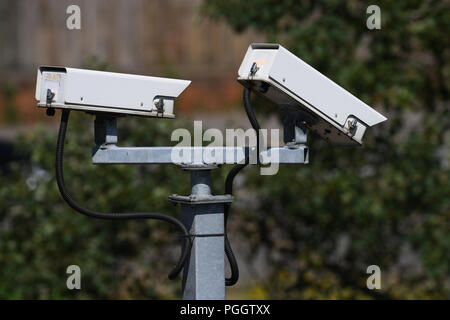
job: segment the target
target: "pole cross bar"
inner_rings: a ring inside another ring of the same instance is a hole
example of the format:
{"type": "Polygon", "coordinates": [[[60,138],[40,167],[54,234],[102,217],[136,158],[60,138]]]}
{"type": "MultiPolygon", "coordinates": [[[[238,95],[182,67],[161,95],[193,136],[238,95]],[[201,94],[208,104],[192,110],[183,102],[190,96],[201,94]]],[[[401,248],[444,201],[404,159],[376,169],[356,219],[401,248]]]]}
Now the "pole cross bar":
{"type": "MultiPolygon", "coordinates": [[[[256,155],[256,148],[242,147],[118,147],[114,145],[94,147],[92,158],[93,164],[166,164],[189,165],[215,165],[244,163],[247,155],[249,154],[250,164],[257,164],[256,155]]],[[[308,163],[308,146],[300,145],[294,148],[284,147],[274,147],[261,151],[259,156],[260,164],[264,165],[273,163],[300,164],[304,164],[308,163]]]]}
{"type": "Polygon", "coordinates": [[[93,150],[92,160],[94,164],[175,164],[183,166],[235,164],[244,163],[248,157],[250,164],[261,164],[265,165],[278,163],[297,164],[304,164],[308,163],[308,147],[304,144],[306,138],[297,143],[292,143],[285,147],[260,148],[260,152],[258,156],[256,147],[203,147],[199,146],[187,147],[178,146],[170,147],[117,147],[118,138],[116,117],[112,116],[100,116],[98,115],[95,120],[94,133],[96,146],[93,150]]]}
{"type": "Polygon", "coordinates": [[[161,147],[118,147],[116,118],[112,116],[97,116],[95,123],[95,145],[92,155],[92,163],[97,164],[175,164],[191,172],[191,194],[187,196],[173,194],[169,196],[169,201],[181,206],[181,213],[182,221],[193,237],[193,241],[189,261],[184,268],[182,290],[184,299],[206,299],[218,300],[225,299],[225,264],[224,257],[225,231],[224,218],[225,206],[229,205],[233,200],[232,194],[216,195],[212,193],[210,183],[210,171],[219,167],[224,164],[244,164],[247,160],[249,164],[308,164],[308,149],[306,145],[306,132],[298,131],[285,147],[260,148],[259,155],[256,147],[161,147]]]}

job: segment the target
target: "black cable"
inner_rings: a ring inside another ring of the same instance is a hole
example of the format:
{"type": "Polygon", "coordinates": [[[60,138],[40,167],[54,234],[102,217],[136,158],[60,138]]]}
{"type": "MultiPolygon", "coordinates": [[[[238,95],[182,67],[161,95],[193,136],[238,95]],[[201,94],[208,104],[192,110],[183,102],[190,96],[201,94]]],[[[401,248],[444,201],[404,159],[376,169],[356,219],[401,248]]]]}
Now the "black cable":
{"type": "Polygon", "coordinates": [[[150,212],[137,212],[115,213],[98,212],[83,207],[76,202],[71,196],[67,190],[64,182],[63,171],[63,162],[64,144],[70,111],[65,108],[62,112],[60,125],[57,142],[56,153],[56,179],[59,190],[64,200],[75,210],[87,216],[100,219],[154,219],[167,222],[178,228],[183,234],[183,243],[181,255],[176,265],[169,274],[169,279],[174,279],[182,270],[186,262],[189,257],[190,251],[192,245],[191,236],[182,222],[175,218],[166,214],[150,212]]]}
{"type": "MultiPolygon", "coordinates": [[[[239,274],[239,270],[238,265],[231,246],[227,236],[225,236],[225,252],[230,265],[231,274],[229,278],[225,278],[225,282],[227,286],[231,286],[238,282],[239,274]]],[[[256,132],[257,142],[257,161],[259,164],[259,136],[260,126],[253,111],[250,101],[250,89],[245,88],[243,94],[243,100],[245,109],[249,120],[253,128],[256,132]]],[[[245,162],[244,164],[238,164],[233,167],[228,174],[226,178],[225,185],[225,194],[229,194],[232,195],[233,191],[233,182],[238,173],[248,165],[250,156],[246,155],[245,162]]],[[[228,215],[229,217],[230,204],[226,204],[224,211],[225,231],[225,235],[228,235],[226,230],[227,226],[228,215]]]]}
{"type": "MultiPolygon", "coordinates": [[[[236,284],[239,278],[239,268],[230,243],[227,236],[227,224],[229,213],[230,208],[230,204],[226,204],[224,210],[224,218],[225,226],[224,224],[225,234],[225,252],[230,265],[231,274],[229,278],[225,278],[225,285],[230,286],[236,284]]],[[[232,195],[233,183],[235,177],[241,170],[247,166],[247,160],[245,164],[238,164],[233,167],[228,174],[226,178],[225,189],[225,194],[229,194],[232,195]]]]}
{"type": "MultiPolygon", "coordinates": [[[[184,225],[176,218],[160,213],[108,213],[92,211],[81,206],[76,202],[72,198],[65,187],[63,173],[63,159],[64,143],[70,110],[63,110],[62,113],[57,145],[56,160],[56,176],[58,187],[63,198],[72,208],[81,213],[90,217],[102,219],[155,219],[168,222],[179,228],[183,233],[183,245],[182,252],[177,264],[169,274],[169,279],[173,279],[180,273],[188,258],[192,244],[192,237],[184,225]]],[[[224,208],[225,236],[225,253],[230,264],[231,274],[230,278],[225,278],[226,286],[232,286],[238,281],[239,275],[238,265],[226,233],[226,230],[230,207],[228,203],[224,208]]],[[[260,126],[253,112],[250,101],[250,89],[244,88],[243,99],[245,109],[250,122],[257,135],[257,155],[259,155],[259,134],[260,126]]],[[[232,195],[234,179],[240,171],[248,165],[250,157],[246,154],[245,163],[236,165],[231,169],[226,178],[225,187],[225,193],[232,195]]]]}
{"type": "Polygon", "coordinates": [[[260,126],[253,111],[250,100],[250,96],[251,90],[248,88],[244,88],[243,97],[244,107],[252,127],[255,130],[257,130],[256,135],[257,133],[257,137],[259,137],[259,134],[260,126]]]}

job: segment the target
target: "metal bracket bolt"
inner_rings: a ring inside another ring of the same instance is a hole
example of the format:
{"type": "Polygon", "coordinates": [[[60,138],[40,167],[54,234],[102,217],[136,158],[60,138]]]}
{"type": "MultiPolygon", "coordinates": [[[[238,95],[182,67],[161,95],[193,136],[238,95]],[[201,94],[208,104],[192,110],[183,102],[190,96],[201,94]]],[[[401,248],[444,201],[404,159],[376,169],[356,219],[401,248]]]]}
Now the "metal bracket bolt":
{"type": "Polygon", "coordinates": [[[155,107],[156,107],[158,115],[159,114],[163,114],[164,112],[164,100],[160,98],[161,99],[156,100],[154,103],[155,107]]]}

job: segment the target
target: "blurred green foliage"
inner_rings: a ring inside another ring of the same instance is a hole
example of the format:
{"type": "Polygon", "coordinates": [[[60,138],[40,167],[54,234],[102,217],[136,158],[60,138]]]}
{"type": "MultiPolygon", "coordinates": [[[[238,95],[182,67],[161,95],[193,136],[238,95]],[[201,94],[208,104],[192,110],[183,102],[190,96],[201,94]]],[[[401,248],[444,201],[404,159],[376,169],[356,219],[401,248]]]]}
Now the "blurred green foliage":
{"type": "Polygon", "coordinates": [[[0,97],[3,101],[4,107],[4,117],[3,122],[10,124],[18,123],[19,117],[16,106],[14,100],[16,93],[16,87],[10,82],[6,81],[0,84],[0,97]]]}
{"type": "Polygon", "coordinates": [[[236,228],[252,246],[250,261],[263,247],[267,252],[267,262],[273,271],[262,285],[268,298],[447,298],[450,293],[450,232],[449,107],[450,49],[448,36],[450,29],[450,6],[448,1],[377,1],[381,9],[381,30],[367,30],[366,25],[366,7],[372,3],[352,0],[348,1],[206,0],[202,11],[213,18],[225,20],[238,32],[251,28],[265,33],[269,42],[278,42],[363,100],[388,115],[389,120],[370,132],[363,148],[332,148],[313,136],[309,143],[311,147],[310,164],[302,167],[281,166],[277,176],[260,176],[258,170],[250,169],[245,186],[253,191],[255,206],[233,212],[236,228]],[[382,290],[367,290],[366,285],[366,267],[373,264],[379,265],[382,272],[382,290]]]}
{"type": "MultiPolygon", "coordinates": [[[[59,194],[54,176],[56,131],[40,127],[32,135],[21,138],[16,145],[17,152],[32,157],[10,164],[9,173],[1,178],[0,198],[0,298],[176,298],[180,281],[169,281],[166,276],[178,258],[179,233],[168,224],[155,221],[108,221],[91,219],[77,213],[66,205],[59,194]],[[82,277],[82,290],[69,291],[66,287],[66,268],[72,264],[80,265],[82,277]]],[[[82,113],[72,113],[66,143],[64,170],[67,185],[76,199],[89,208],[106,211],[160,211],[178,216],[180,209],[167,202],[167,196],[172,193],[188,193],[188,184],[179,182],[189,181],[189,175],[174,166],[161,166],[93,165],[90,157],[93,141],[93,117],[82,113]]],[[[124,138],[120,145],[164,145],[168,143],[172,129],[184,125],[177,120],[171,121],[129,118],[119,120],[119,136],[124,138]]]]}

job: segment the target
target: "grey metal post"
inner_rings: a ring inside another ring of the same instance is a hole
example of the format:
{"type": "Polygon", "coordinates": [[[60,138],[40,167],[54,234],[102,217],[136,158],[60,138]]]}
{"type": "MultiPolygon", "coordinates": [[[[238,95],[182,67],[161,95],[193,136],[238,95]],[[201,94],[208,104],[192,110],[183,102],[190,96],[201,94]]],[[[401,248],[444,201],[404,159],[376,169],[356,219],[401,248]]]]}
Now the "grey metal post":
{"type": "MultiPolygon", "coordinates": [[[[251,150],[247,147],[117,147],[116,117],[98,116],[95,123],[95,138],[96,146],[93,150],[92,160],[94,164],[176,164],[191,172],[191,192],[190,196],[172,195],[168,197],[170,201],[181,205],[182,218],[183,222],[194,236],[189,263],[184,269],[183,278],[183,299],[225,300],[224,218],[224,205],[233,201],[233,197],[229,195],[213,195],[210,186],[210,172],[222,164],[231,164],[242,163],[251,150]],[[172,156],[174,151],[179,152],[186,152],[190,157],[183,163],[174,162],[172,156]],[[219,153],[223,156],[218,157],[212,156],[219,153]],[[195,155],[200,155],[200,159],[196,159],[195,155]]],[[[296,122],[290,121],[285,129],[285,139],[288,143],[283,147],[275,147],[260,151],[260,158],[261,164],[278,163],[303,164],[308,163],[308,149],[306,145],[306,131],[296,122]],[[277,157],[271,158],[276,153],[277,157]]]]}
{"type": "Polygon", "coordinates": [[[183,168],[191,171],[191,195],[185,196],[173,195],[169,197],[170,201],[181,204],[181,210],[182,220],[193,236],[193,243],[189,263],[184,269],[183,278],[182,290],[183,299],[188,300],[221,300],[225,299],[224,221],[224,204],[232,202],[232,197],[228,195],[222,196],[215,196],[211,194],[210,183],[210,170],[214,167],[208,166],[183,168]]]}

